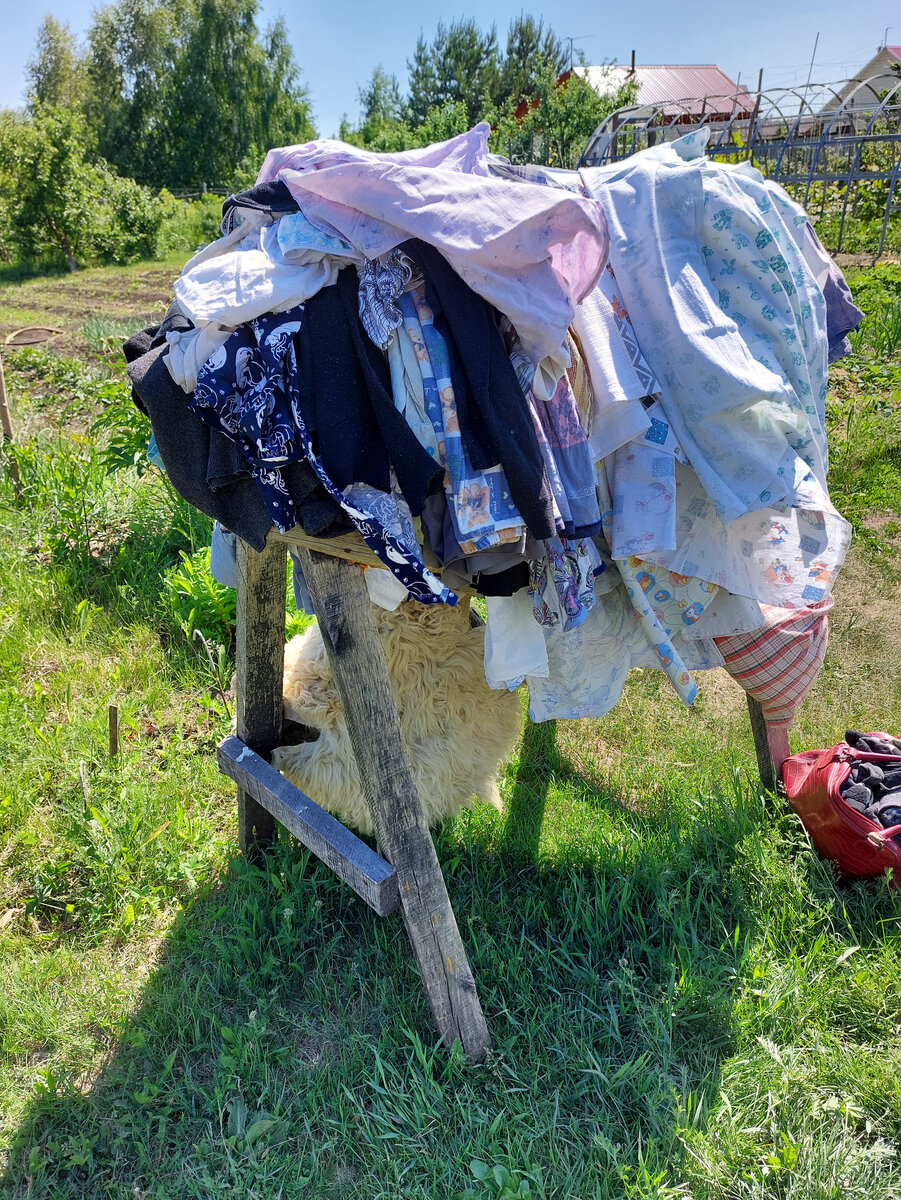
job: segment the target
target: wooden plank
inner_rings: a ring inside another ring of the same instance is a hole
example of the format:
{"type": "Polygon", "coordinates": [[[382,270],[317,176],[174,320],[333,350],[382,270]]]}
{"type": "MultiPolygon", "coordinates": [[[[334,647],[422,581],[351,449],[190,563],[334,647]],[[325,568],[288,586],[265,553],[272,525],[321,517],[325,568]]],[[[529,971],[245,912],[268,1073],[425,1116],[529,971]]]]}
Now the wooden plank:
{"type": "MultiPolygon", "coordinates": [[[[260,553],[238,538],[237,553],[236,675],[236,732],[238,737],[260,755],[266,756],[279,744],[282,724],[282,698],[284,663],[286,572],[286,549],[283,543],[272,539],[260,553]]],[[[239,845],[251,860],[259,861],[262,849],[275,835],[274,817],[251,794],[239,789],[238,796],[239,845]]]]}
{"type": "Polygon", "coordinates": [[[779,725],[770,725],[765,719],[761,705],[755,698],[747,693],[747,703],[761,782],[766,790],[774,792],[781,789],[781,774],[783,763],[790,753],[787,727],[779,725]]]}
{"type": "Polygon", "coordinates": [[[217,747],[217,757],[220,769],[234,780],[245,794],[249,795],[326,864],[381,916],[390,915],[399,905],[396,873],[388,863],[333,816],[318,805],[234,735],[229,735],[217,747]]]}
{"type": "Polygon", "coordinates": [[[305,535],[299,526],[285,533],[272,535],[293,548],[304,547],[325,552],[332,556],[370,567],[385,569],[384,565],[357,532],[351,532],[327,539],[315,538],[305,535]]]}
{"type": "MultiPolygon", "coordinates": [[[[327,539],[309,537],[299,526],[285,533],[272,533],[269,537],[282,541],[288,546],[295,549],[302,547],[370,568],[385,570],[386,566],[368,546],[358,532],[351,532],[327,539]]],[[[423,559],[426,566],[437,576],[441,577],[441,567],[434,555],[424,548],[423,559]]],[[[453,591],[460,596],[474,596],[478,594],[471,588],[454,586],[453,591]]]]}
{"type": "Polygon", "coordinates": [[[362,570],[340,559],[300,547],[299,554],[325,643],[331,659],[365,795],[372,812],[379,849],[397,872],[402,917],[421,973],[434,1020],[446,1046],[459,1038],[470,1061],[482,1060],[491,1041],[477,991],[403,745],[399,719],[391,693],[383,649],[377,633],[362,570]]]}

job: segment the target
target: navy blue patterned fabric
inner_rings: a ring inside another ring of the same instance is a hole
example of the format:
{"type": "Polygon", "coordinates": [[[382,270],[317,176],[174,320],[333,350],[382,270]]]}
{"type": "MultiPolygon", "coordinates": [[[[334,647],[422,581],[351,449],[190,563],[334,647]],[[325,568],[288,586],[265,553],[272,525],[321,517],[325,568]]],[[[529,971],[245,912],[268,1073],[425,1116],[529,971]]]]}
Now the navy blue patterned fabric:
{"type": "Polygon", "coordinates": [[[297,397],[297,371],[292,339],[301,326],[302,306],[281,314],[268,314],[238,328],[199,371],[197,386],[190,404],[207,423],[222,430],[237,443],[248,463],[273,522],[283,532],[297,524],[297,513],[284,482],[280,468],[307,457],[307,450],[299,434],[296,406],[291,397],[297,397]]]}
{"type": "Polygon", "coordinates": [[[190,405],[206,423],[226,434],[240,447],[275,525],[283,532],[297,524],[297,511],[283,480],[282,467],[307,459],[325,488],[347,513],[368,545],[407,589],[410,596],[423,603],[456,603],[456,596],[423,565],[407,505],[395,495],[361,484],[351,484],[344,493],[338,490],[316,454],[300,410],[294,337],[301,328],[303,306],[281,314],[268,314],[238,328],[201,369],[190,405]]]}

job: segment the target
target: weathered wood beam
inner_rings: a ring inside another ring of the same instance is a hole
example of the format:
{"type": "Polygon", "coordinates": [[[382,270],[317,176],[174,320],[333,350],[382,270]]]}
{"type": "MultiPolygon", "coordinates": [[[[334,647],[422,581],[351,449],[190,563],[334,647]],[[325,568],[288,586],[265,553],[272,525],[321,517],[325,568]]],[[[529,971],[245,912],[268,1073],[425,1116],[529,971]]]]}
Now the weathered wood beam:
{"type": "MultiPolygon", "coordinates": [[[[272,539],[260,553],[238,538],[237,549],[236,683],[236,734],[242,741],[260,755],[267,755],[279,744],[281,732],[285,629],[286,549],[283,543],[272,539]]],[[[272,814],[248,792],[238,789],[239,842],[242,852],[254,861],[258,861],[263,847],[273,839],[275,827],[272,814]]]]}
{"type": "Polygon", "coordinates": [[[396,870],[403,920],[414,951],[434,1020],[446,1046],[459,1038],[470,1061],[480,1061],[491,1042],[474,981],[403,744],[400,722],[391,692],[383,649],[371,613],[371,604],[360,567],[302,546],[298,550],[319,623],[321,635],[330,656],[365,795],[372,813],[379,849],[396,870]]]}
{"type": "MultiPolygon", "coordinates": [[[[380,570],[387,569],[384,563],[366,543],[358,532],[354,531],[327,538],[328,556],[337,557],[353,563],[380,570]]],[[[282,541],[289,547],[296,550],[300,547],[321,552],[324,540],[304,534],[299,526],[284,533],[271,532],[270,538],[282,541]]],[[[441,565],[432,552],[423,547],[423,556],[425,564],[435,574],[440,577],[441,573],[441,565]]],[[[453,589],[458,595],[471,597],[477,594],[474,589],[455,585],[453,589]]]]}
{"type": "Polygon", "coordinates": [[[396,874],[390,864],[334,817],[319,806],[233,734],[229,735],[217,746],[217,757],[220,770],[234,780],[245,795],[249,795],[329,867],[382,917],[394,912],[399,903],[396,874]]]}

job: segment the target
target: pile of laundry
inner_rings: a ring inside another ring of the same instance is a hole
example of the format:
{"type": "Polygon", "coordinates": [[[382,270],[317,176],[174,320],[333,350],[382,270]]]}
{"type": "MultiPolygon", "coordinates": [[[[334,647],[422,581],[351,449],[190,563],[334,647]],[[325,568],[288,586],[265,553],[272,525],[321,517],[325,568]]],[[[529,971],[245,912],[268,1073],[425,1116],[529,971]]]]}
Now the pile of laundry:
{"type": "Polygon", "coordinates": [[[617,702],[630,668],[662,668],[685,704],[697,694],[692,672],[724,665],[763,705],[768,720],[789,722],[823,661],[831,589],[849,544],[850,528],[828,500],[825,416],[828,364],[848,351],[847,335],[863,317],[800,207],[748,164],[725,165],[706,158],[704,130],[605,167],[573,172],[515,166],[489,153],[485,124],[445,143],[395,154],[375,154],[329,140],[270,151],[253,189],[225,201],[221,236],[186,263],[164,322],[125,344],[135,399],[151,419],[158,458],[182,496],[217,521],[215,556],[220,576],[229,582],[228,550],[236,535],[260,549],[271,526],[323,538],[356,530],[388,570],[366,572],[378,603],[456,603],[455,588],[466,587],[486,597],[485,674],[491,688],[511,690],[527,682],[533,720],[602,715],[617,702]]]}

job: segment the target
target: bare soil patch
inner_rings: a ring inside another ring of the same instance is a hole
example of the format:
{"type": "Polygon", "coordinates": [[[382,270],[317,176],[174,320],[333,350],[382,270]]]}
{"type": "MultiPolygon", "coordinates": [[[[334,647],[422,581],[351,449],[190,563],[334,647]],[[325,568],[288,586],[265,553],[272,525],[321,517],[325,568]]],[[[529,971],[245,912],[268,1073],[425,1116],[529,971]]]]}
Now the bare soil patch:
{"type": "Polygon", "coordinates": [[[0,349],[7,334],[26,325],[46,323],[64,331],[48,344],[62,354],[89,354],[93,348],[84,335],[84,323],[93,318],[132,324],[137,328],[160,319],[172,298],[172,285],[179,272],[179,265],[174,262],[155,266],[94,268],[72,274],[38,278],[20,283],[0,285],[0,349]]]}

